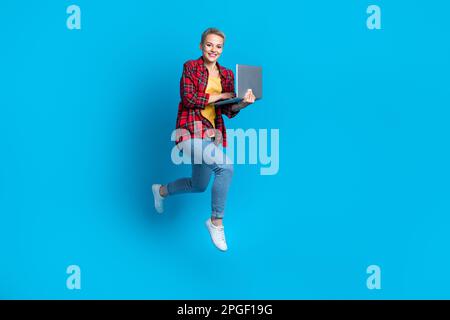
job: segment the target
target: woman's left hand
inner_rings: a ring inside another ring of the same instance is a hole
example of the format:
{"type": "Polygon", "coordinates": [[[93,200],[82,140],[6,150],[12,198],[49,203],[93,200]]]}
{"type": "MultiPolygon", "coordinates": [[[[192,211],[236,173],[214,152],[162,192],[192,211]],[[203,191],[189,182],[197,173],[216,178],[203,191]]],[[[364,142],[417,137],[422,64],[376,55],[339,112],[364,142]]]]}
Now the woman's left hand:
{"type": "Polygon", "coordinates": [[[236,112],[241,110],[242,109],[255,102],[256,98],[251,89],[248,89],[242,101],[237,104],[232,105],[231,109],[236,112]]]}
{"type": "Polygon", "coordinates": [[[252,89],[248,89],[244,97],[242,102],[243,102],[248,105],[249,104],[251,104],[255,102],[256,98],[252,91],[252,89]]]}

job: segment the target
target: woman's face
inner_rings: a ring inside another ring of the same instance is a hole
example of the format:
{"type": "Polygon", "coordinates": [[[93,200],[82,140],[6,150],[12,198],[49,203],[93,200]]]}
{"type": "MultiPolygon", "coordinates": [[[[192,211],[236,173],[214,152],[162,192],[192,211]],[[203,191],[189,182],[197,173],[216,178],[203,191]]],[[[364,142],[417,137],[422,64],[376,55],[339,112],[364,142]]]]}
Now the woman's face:
{"type": "Polygon", "coordinates": [[[205,39],[204,43],[200,44],[200,48],[202,51],[204,59],[209,63],[213,63],[217,61],[221,54],[223,50],[223,42],[224,42],[222,37],[214,34],[209,34],[205,39]]]}

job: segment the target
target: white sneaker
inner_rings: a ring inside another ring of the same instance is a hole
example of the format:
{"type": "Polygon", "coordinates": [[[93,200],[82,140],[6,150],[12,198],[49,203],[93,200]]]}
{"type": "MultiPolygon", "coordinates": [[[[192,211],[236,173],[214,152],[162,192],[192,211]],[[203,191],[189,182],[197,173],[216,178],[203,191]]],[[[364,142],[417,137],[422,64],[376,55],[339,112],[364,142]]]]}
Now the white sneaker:
{"type": "Polygon", "coordinates": [[[154,204],[155,208],[158,213],[163,213],[164,207],[163,208],[163,203],[164,197],[161,196],[159,192],[161,185],[162,184],[153,184],[152,186],[152,190],[154,198],[154,204]]]}
{"type": "Polygon", "coordinates": [[[215,226],[212,222],[210,218],[206,221],[206,225],[210,234],[212,240],[214,244],[218,249],[222,251],[226,251],[227,250],[227,246],[225,238],[224,230],[224,226],[215,226]]]}

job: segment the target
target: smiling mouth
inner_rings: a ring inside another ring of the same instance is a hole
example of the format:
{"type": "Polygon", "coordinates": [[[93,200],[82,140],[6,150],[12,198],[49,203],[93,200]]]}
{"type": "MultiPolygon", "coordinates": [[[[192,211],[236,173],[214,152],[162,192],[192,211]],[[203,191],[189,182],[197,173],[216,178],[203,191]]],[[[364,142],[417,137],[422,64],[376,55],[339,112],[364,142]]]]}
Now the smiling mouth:
{"type": "Polygon", "coordinates": [[[216,57],[217,55],[218,54],[211,53],[207,54],[211,57],[216,57]]]}

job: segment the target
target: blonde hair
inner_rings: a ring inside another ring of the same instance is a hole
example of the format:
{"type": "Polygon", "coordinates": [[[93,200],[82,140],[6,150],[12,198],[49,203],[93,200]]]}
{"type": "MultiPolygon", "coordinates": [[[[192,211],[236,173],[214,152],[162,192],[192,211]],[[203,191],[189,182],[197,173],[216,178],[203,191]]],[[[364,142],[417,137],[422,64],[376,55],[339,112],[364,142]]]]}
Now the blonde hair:
{"type": "Polygon", "coordinates": [[[225,43],[225,33],[220,30],[216,28],[208,28],[202,33],[201,40],[201,44],[203,45],[207,36],[211,34],[214,34],[219,36],[223,38],[223,39],[225,43]]]}

